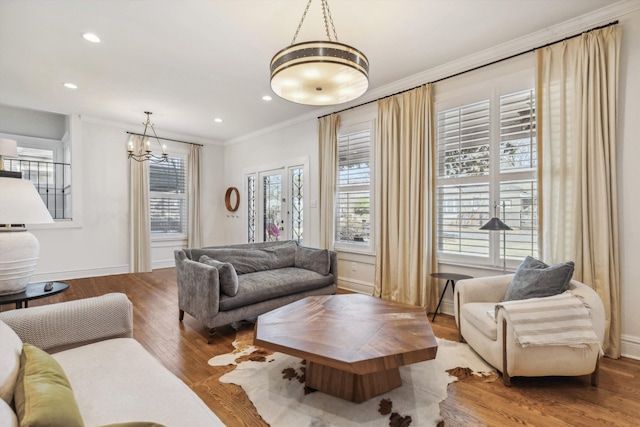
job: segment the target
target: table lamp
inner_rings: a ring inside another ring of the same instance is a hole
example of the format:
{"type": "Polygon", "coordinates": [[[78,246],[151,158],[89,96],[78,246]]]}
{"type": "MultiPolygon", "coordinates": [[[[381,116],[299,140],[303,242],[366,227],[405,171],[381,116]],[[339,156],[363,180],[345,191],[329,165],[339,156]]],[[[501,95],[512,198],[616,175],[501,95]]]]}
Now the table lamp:
{"type": "MultiPolygon", "coordinates": [[[[506,274],[506,230],[512,230],[512,228],[510,227],[497,217],[496,213],[497,207],[497,203],[494,203],[494,217],[490,219],[487,223],[480,228],[482,230],[499,231],[503,231],[503,274],[506,274]]],[[[503,201],[503,217],[504,213],[505,205],[503,201]]]]}
{"type": "Polygon", "coordinates": [[[41,224],[54,222],[41,197],[31,181],[17,178],[0,177],[0,295],[19,293],[24,291],[36,267],[39,256],[39,243],[35,236],[26,229],[25,224],[41,224]]]}

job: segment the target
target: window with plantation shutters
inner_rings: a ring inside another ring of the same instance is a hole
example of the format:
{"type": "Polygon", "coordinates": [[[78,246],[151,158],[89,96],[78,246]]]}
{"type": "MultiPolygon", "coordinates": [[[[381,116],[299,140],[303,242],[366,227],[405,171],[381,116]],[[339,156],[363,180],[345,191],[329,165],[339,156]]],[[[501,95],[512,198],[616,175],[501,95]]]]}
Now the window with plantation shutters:
{"type": "Polygon", "coordinates": [[[502,235],[479,229],[492,217],[498,216],[514,230],[506,232],[506,260],[520,261],[527,255],[538,256],[537,147],[535,120],[535,89],[501,92],[501,87],[485,89],[486,97],[458,105],[449,101],[446,109],[436,107],[437,171],[437,236],[439,256],[443,261],[481,263],[499,266],[504,256],[502,252],[502,235]],[[494,205],[500,207],[494,211],[494,205]]]}
{"type": "Polygon", "coordinates": [[[180,157],[169,157],[168,162],[149,164],[150,190],[149,194],[150,206],[151,233],[158,235],[186,235],[187,229],[187,194],[186,189],[187,183],[186,158],[180,157]]]}
{"type": "Polygon", "coordinates": [[[362,124],[340,129],[338,133],[338,153],[335,206],[335,244],[344,244],[357,245],[365,249],[369,249],[371,245],[371,214],[372,160],[371,154],[372,144],[372,122],[367,122],[362,124]]]}

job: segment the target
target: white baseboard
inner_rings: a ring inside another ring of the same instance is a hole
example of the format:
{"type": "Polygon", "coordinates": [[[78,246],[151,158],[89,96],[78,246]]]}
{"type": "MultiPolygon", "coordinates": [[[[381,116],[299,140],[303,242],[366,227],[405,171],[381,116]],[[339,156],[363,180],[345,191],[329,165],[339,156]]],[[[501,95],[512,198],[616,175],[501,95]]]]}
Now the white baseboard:
{"type": "Polygon", "coordinates": [[[152,262],[152,269],[154,269],[171,268],[176,266],[175,261],[175,259],[171,258],[173,259],[152,262]]]}
{"type": "Polygon", "coordinates": [[[373,294],[374,285],[371,283],[354,279],[344,278],[338,277],[338,287],[347,290],[358,293],[369,295],[373,294]]]}
{"type": "Polygon", "coordinates": [[[638,360],[640,360],[640,338],[632,336],[626,335],[622,335],[621,340],[621,352],[622,356],[638,360]]]}
{"type": "Polygon", "coordinates": [[[124,274],[129,272],[129,265],[123,265],[119,266],[92,269],[76,270],[70,270],[37,274],[33,275],[30,280],[31,283],[38,282],[65,280],[90,277],[105,276],[119,274],[124,274]]]}

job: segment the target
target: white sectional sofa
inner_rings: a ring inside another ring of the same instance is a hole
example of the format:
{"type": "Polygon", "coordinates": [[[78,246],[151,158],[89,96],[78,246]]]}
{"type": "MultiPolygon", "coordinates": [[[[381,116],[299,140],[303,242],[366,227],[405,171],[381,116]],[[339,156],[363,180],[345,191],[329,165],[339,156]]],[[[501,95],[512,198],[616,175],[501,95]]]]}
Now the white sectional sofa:
{"type": "MultiPolygon", "coordinates": [[[[13,396],[23,342],[32,344],[52,354],[67,376],[85,426],[103,426],[117,423],[146,422],[132,425],[184,427],[205,426],[225,426],[220,420],[189,387],[174,375],[132,338],[133,315],[132,304],[123,293],[111,293],[103,296],[0,313],[0,426],[18,426],[13,403],[13,396]]],[[[44,421],[41,425],[54,426],[50,422],[44,421]]]]}

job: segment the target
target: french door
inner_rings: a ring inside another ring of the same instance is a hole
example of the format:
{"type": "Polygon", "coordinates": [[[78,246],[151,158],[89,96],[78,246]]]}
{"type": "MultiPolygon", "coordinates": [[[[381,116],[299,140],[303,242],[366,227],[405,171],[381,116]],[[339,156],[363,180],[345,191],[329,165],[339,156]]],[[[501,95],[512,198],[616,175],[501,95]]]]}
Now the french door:
{"type": "Polygon", "coordinates": [[[296,240],[299,244],[303,243],[303,210],[304,166],[293,166],[259,172],[247,176],[248,210],[248,241],[253,242],[291,240],[296,240]]]}

